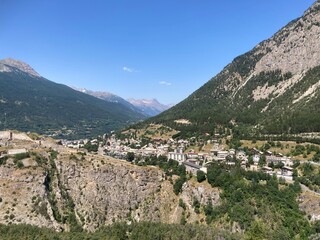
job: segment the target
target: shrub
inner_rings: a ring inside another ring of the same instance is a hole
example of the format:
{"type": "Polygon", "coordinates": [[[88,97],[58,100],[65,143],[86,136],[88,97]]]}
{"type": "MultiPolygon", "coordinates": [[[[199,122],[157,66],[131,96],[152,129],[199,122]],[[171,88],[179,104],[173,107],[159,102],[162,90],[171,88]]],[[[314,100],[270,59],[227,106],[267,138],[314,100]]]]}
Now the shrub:
{"type": "Polygon", "coordinates": [[[206,180],[206,176],[204,172],[200,170],[198,170],[197,173],[197,181],[200,182],[204,182],[202,181],[206,180]]]}

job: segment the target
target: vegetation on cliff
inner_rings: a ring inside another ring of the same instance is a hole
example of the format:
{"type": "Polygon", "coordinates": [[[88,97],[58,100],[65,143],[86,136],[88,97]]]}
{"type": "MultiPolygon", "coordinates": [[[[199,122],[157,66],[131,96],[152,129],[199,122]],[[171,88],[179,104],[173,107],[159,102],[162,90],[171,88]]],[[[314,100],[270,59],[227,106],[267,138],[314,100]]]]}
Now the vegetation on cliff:
{"type": "Polygon", "coordinates": [[[299,210],[299,206],[296,200],[301,190],[299,183],[295,182],[291,184],[284,181],[279,180],[274,176],[260,172],[245,171],[238,166],[234,167],[230,167],[225,165],[212,164],[208,171],[208,182],[213,186],[223,188],[222,198],[224,203],[217,207],[210,206],[210,204],[204,207],[205,213],[207,217],[206,220],[208,224],[221,221],[239,224],[240,228],[245,230],[245,236],[251,236],[256,230],[256,228],[260,228],[259,239],[292,239],[298,236],[304,239],[316,232],[306,218],[304,213],[299,210]]]}
{"type": "Polygon", "coordinates": [[[201,225],[186,225],[168,224],[158,223],[142,222],[140,223],[134,223],[130,225],[123,223],[117,223],[99,230],[93,233],[81,232],[68,232],[59,233],[49,229],[36,227],[28,225],[9,225],[11,226],[0,225],[0,235],[2,240],[33,239],[60,240],[79,240],[83,239],[90,240],[96,240],[100,239],[109,240],[148,240],[153,239],[174,240],[183,239],[187,240],[204,239],[239,239],[239,235],[228,233],[226,231],[218,230],[214,228],[201,225]]]}
{"type": "MultiPolygon", "coordinates": [[[[304,212],[300,210],[297,198],[301,192],[301,188],[299,182],[306,182],[312,184],[319,184],[319,177],[316,176],[317,170],[309,164],[303,164],[301,167],[303,173],[302,177],[297,178],[293,183],[288,183],[283,179],[278,178],[262,172],[251,171],[247,171],[241,168],[239,162],[234,166],[216,163],[212,163],[209,167],[206,175],[198,173],[197,179],[203,181],[207,178],[208,183],[213,187],[217,187],[222,190],[221,197],[221,204],[214,207],[210,201],[205,205],[201,204],[195,199],[193,206],[198,214],[204,214],[206,217],[206,223],[210,226],[218,226],[223,229],[243,233],[242,237],[246,239],[292,239],[298,237],[302,239],[306,239],[311,235],[320,233],[318,221],[311,223],[304,212]]],[[[165,172],[167,176],[177,175],[180,177],[173,184],[173,190],[178,196],[184,183],[187,179],[185,169],[179,167],[178,162],[171,160],[167,161],[164,157],[158,158],[154,156],[146,159],[143,164],[160,166],[165,172]]],[[[179,206],[185,210],[186,206],[180,198],[179,206]]],[[[180,224],[186,224],[184,219],[180,224]]]]}

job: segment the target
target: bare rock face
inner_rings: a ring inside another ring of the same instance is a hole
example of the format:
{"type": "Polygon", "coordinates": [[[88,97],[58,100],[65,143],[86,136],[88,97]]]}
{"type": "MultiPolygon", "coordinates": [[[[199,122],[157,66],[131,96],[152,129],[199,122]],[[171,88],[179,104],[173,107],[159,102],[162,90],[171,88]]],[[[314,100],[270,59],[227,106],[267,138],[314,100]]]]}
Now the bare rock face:
{"type": "Polygon", "coordinates": [[[244,88],[248,81],[252,81],[253,77],[258,75],[262,72],[281,71],[283,74],[288,73],[292,74],[290,78],[284,80],[279,83],[272,85],[268,88],[262,88],[259,86],[253,90],[253,97],[256,101],[260,99],[265,99],[271,96],[271,98],[277,98],[286,92],[304,77],[304,73],[311,69],[320,65],[320,2],[316,1],[304,14],[301,18],[294,20],[275,34],[273,37],[258,44],[252,51],[253,58],[258,59],[255,64],[249,75],[245,78],[238,76],[228,82],[234,83],[234,79],[240,80],[240,85],[233,85],[234,89],[233,97],[239,92],[239,89],[244,88]]]}
{"type": "Polygon", "coordinates": [[[104,156],[88,154],[84,156],[77,154],[76,150],[71,150],[57,146],[51,141],[43,141],[41,146],[35,146],[31,140],[29,149],[30,157],[20,160],[22,165],[11,157],[0,163],[0,223],[8,224],[13,223],[23,223],[52,228],[58,231],[65,231],[81,229],[93,231],[100,227],[117,222],[147,221],[169,223],[180,223],[182,217],[188,222],[204,222],[204,214],[196,213],[193,204],[196,199],[203,207],[210,201],[214,205],[220,204],[219,191],[206,184],[198,184],[193,178],[184,184],[182,191],[178,196],[174,194],[172,183],[166,179],[165,174],[159,168],[151,166],[141,167],[119,160],[104,156]],[[54,153],[52,149],[59,151],[54,154],[57,156],[53,158],[49,156],[54,153]],[[182,200],[186,207],[182,208],[178,203],[182,200]]]}
{"type": "MultiPolygon", "coordinates": [[[[58,169],[60,169],[61,182],[65,187],[68,193],[75,203],[75,209],[78,215],[84,216],[84,226],[89,230],[93,230],[101,225],[110,224],[116,221],[130,221],[132,216],[132,212],[137,211],[140,205],[144,203],[148,198],[152,198],[154,194],[161,186],[162,174],[158,169],[141,168],[124,163],[108,162],[104,164],[96,160],[90,164],[84,164],[81,166],[78,164],[66,161],[59,161],[59,165],[58,169]]],[[[149,214],[152,210],[154,206],[150,206],[145,212],[141,212],[142,217],[149,214]]],[[[151,214],[150,220],[160,220],[151,214]]]]}
{"type": "Polygon", "coordinates": [[[185,202],[189,210],[189,218],[189,222],[193,222],[197,221],[204,222],[205,218],[204,216],[200,215],[194,211],[194,203],[196,201],[200,202],[200,206],[204,206],[211,202],[212,206],[216,206],[220,204],[220,193],[219,189],[215,188],[214,189],[208,184],[201,184],[194,182],[189,182],[191,181],[184,183],[181,195],[181,199],[185,202]]]}
{"type": "Polygon", "coordinates": [[[271,38],[257,46],[257,49],[263,51],[272,50],[265,54],[257,64],[255,70],[256,74],[262,71],[270,71],[279,69],[283,72],[290,72],[295,74],[320,65],[320,14],[319,10],[315,10],[319,6],[319,2],[317,2],[307,11],[306,11],[303,17],[289,24],[271,38]]]}
{"type": "Polygon", "coordinates": [[[27,134],[18,132],[10,131],[0,131],[0,140],[5,139],[3,140],[7,140],[9,139],[14,141],[16,140],[20,140],[18,141],[24,140],[30,142],[32,142],[32,140],[27,134]]]}
{"type": "Polygon", "coordinates": [[[49,202],[48,203],[46,190],[43,184],[45,179],[45,172],[40,169],[38,169],[31,171],[28,169],[17,169],[13,166],[0,166],[0,199],[1,197],[0,206],[0,222],[4,224],[14,223],[12,224],[26,223],[42,227],[48,227],[56,230],[60,230],[60,224],[53,218],[49,202]]]}
{"type": "Polygon", "coordinates": [[[302,192],[297,200],[298,200],[300,209],[305,212],[309,216],[311,221],[316,221],[320,219],[320,204],[319,206],[320,198],[320,194],[311,190],[304,186],[302,186],[302,192]]]}
{"type": "Polygon", "coordinates": [[[16,68],[22,71],[35,76],[37,77],[41,77],[31,66],[21,61],[16,60],[11,58],[7,58],[0,61],[0,71],[5,72],[11,72],[12,70],[13,69],[9,67],[11,67],[16,68]]]}
{"type": "MultiPolygon", "coordinates": [[[[156,167],[138,167],[119,160],[111,160],[95,159],[91,163],[79,165],[68,161],[58,161],[58,172],[60,170],[61,182],[66,188],[68,193],[74,202],[76,212],[82,222],[84,228],[91,231],[99,227],[119,221],[148,221],[174,223],[180,223],[183,210],[179,205],[179,196],[174,195],[172,184],[164,178],[164,173],[156,167]]],[[[206,187],[198,186],[194,189],[192,184],[186,183],[181,195],[189,209],[195,216],[189,219],[190,223],[200,220],[200,216],[194,213],[192,205],[194,199],[198,199],[204,206],[209,200],[216,206],[219,202],[219,191],[208,186],[206,187]]]]}

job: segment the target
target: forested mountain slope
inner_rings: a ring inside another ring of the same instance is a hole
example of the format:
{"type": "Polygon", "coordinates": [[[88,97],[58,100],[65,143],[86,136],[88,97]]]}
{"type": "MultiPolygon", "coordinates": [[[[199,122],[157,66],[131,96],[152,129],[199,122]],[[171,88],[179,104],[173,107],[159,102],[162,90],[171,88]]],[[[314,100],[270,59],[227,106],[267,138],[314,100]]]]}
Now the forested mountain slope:
{"type": "Polygon", "coordinates": [[[320,10],[320,1],[318,0],[306,11],[302,17],[292,21],[269,39],[262,42],[248,52],[236,58],[217,75],[183,101],[167,111],[147,121],[151,122],[164,123],[177,129],[197,132],[211,132],[216,125],[231,126],[245,126],[246,132],[250,129],[255,132],[266,133],[295,133],[320,131],[320,10]],[[186,121],[178,121],[182,118],[186,121]],[[182,125],[180,122],[188,123],[182,125]]]}
{"type": "Polygon", "coordinates": [[[26,64],[12,59],[0,60],[0,109],[1,113],[0,120],[0,129],[14,129],[26,131],[33,131],[50,134],[54,133],[61,137],[83,137],[95,134],[101,134],[105,132],[123,127],[145,118],[145,116],[136,112],[120,103],[112,102],[108,102],[80,92],[72,89],[64,85],[55,83],[42,77],[26,64]]]}

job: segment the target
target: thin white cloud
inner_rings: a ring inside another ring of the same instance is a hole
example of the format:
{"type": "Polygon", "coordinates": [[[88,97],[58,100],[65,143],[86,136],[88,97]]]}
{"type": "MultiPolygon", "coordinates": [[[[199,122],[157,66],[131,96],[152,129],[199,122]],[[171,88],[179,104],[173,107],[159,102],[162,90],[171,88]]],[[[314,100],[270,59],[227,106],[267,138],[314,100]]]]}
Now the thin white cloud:
{"type": "Polygon", "coordinates": [[[159,84],[162,85],[171,86],[172,84],[172,83],[164,81],[160,81],[159,84]]]}
{"type": "Polygon", "coordinates": [[[137,72],[135,69],[124,66],[122,69],[122,70],[130,73],[137,72]]]}

